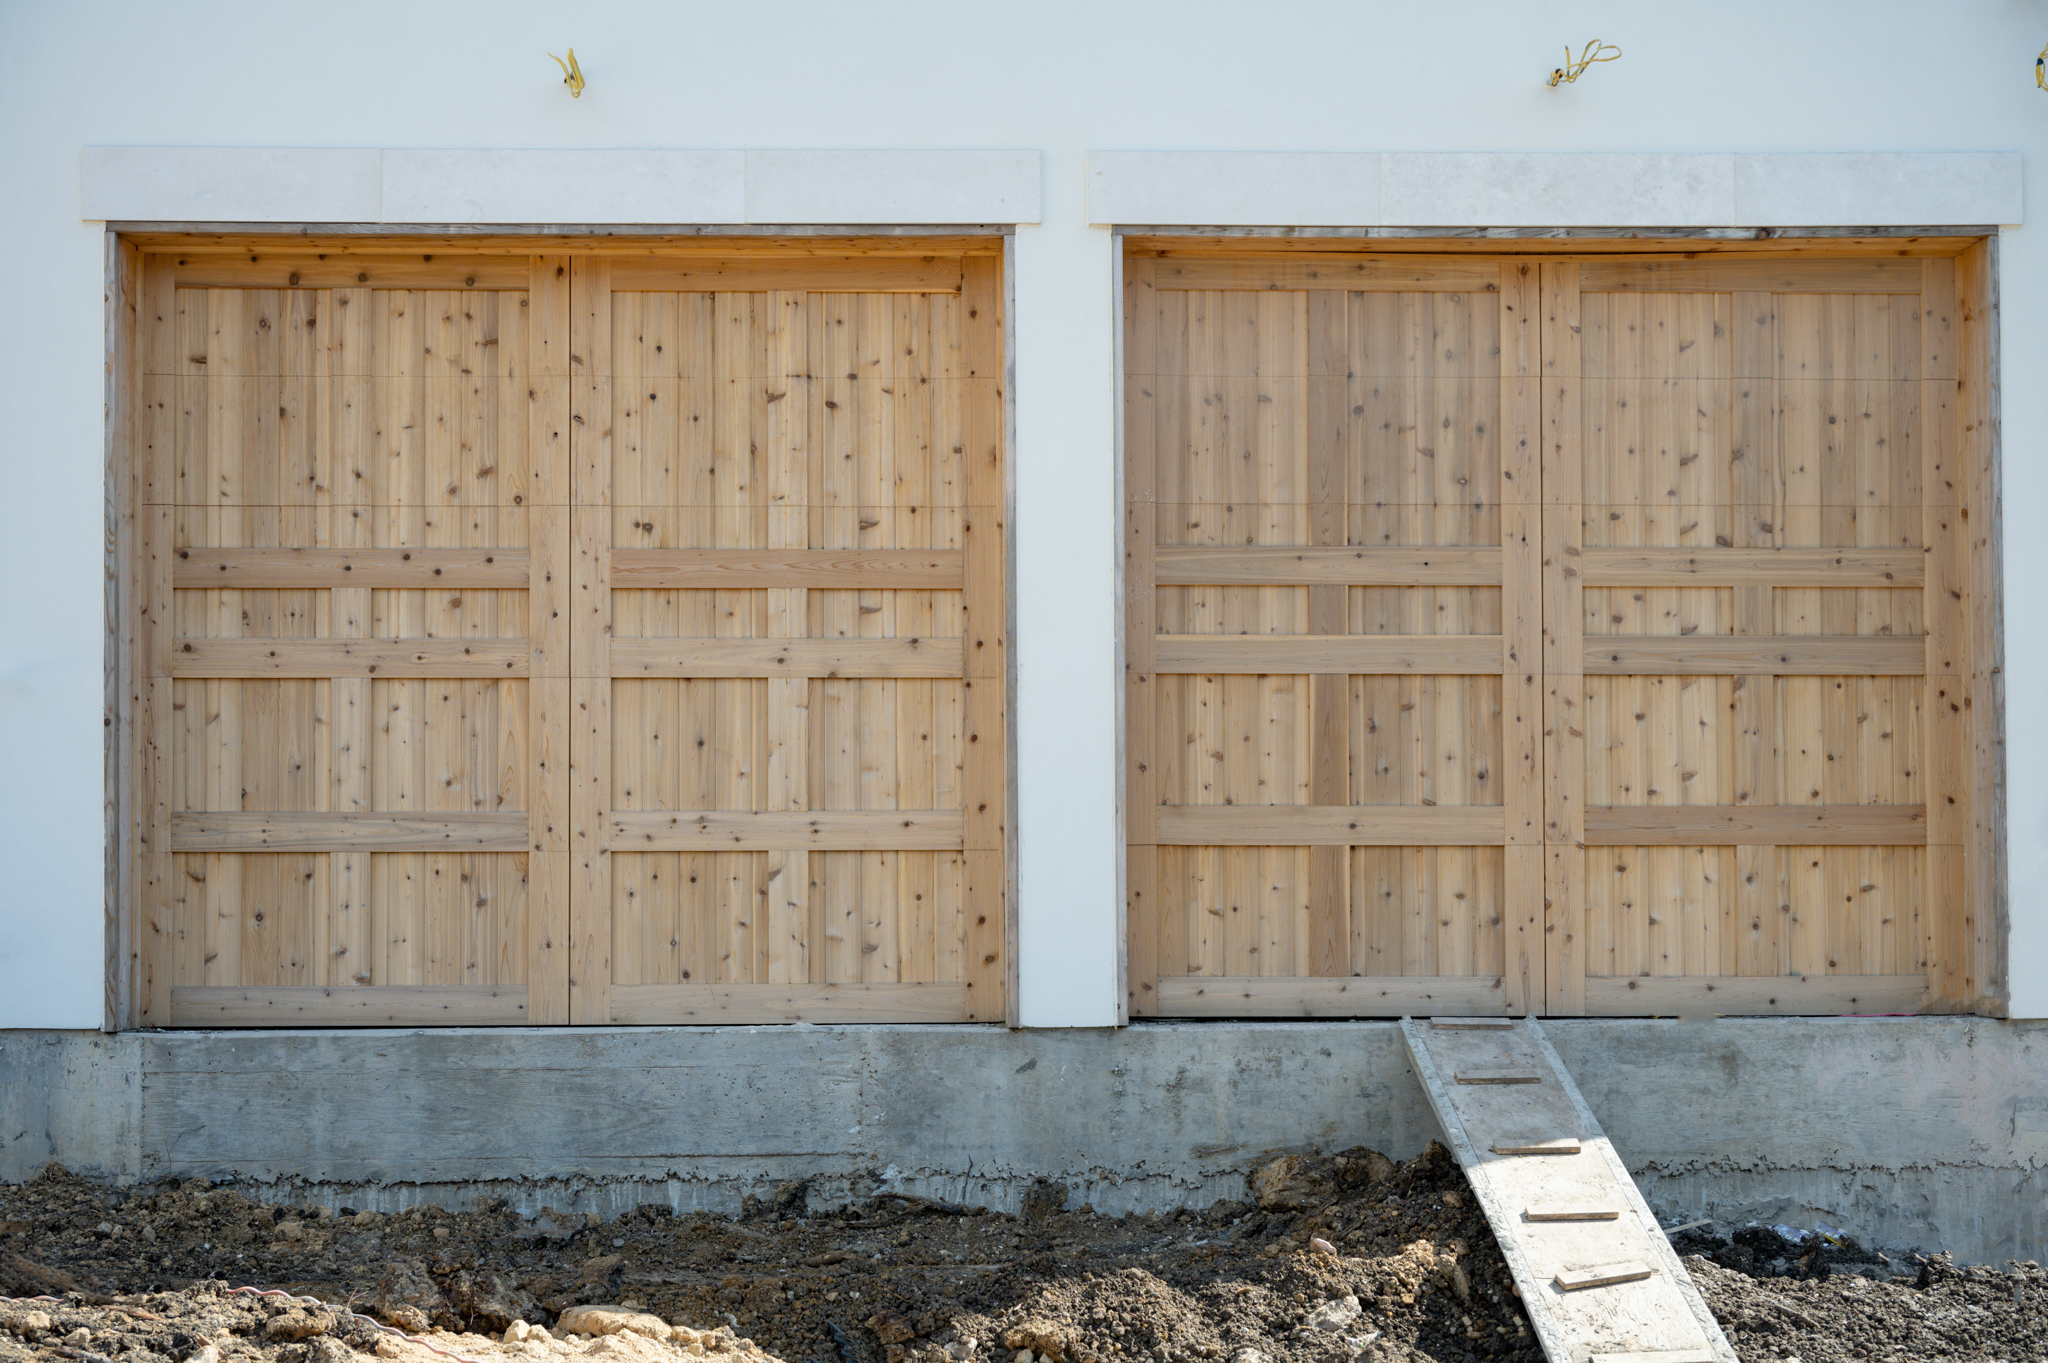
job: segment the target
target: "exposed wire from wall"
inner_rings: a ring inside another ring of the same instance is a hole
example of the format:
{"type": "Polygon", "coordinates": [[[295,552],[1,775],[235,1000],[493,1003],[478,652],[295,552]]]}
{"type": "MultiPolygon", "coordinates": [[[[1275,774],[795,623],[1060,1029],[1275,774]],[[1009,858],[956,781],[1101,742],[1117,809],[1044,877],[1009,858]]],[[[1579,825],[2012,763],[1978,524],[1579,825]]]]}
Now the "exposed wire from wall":
{"type": "Polygon", "coordinates": [[[1604,43],[1596,38],[1588,41],[1578,58],[1574,59],[1570,45],[1566,46],[1566,61],[1564,66],[1553,70],[1547,83],[1553,89],[1561,83],[1574,83],[1594,63],[1616,60],[1623,53],[1618,46],[1604,43]]]}

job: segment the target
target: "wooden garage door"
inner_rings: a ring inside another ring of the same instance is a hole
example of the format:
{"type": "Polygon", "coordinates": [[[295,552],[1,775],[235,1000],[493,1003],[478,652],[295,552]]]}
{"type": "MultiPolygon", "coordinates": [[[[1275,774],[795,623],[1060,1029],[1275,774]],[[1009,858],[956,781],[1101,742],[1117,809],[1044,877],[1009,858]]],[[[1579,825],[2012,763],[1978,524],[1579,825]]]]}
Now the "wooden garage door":
{"type": "Polygon", "coordinates": [[[1495,261],[1136,259],[1127,262],[1128,719],[1130,1007],[1134,1015],[1317,1015],[1524,1011],[1541,993],[1540,657],[1534,267],[1495,261]]]}
{"type": "Polygon", "coordinates": [[[579,495],[573,656],[577,659],[575,1019],[580,1022],[959,1021],[1003,1018],[1003,601],[999,256],[984,254],[827,267],[783,262],[708,274],[688,261],[595,260],[577,274],[579,495]]]}
{"type": "MultiPolygon", "coordinates": [[[[1989,1006],[1993,950],[1995,717],[1975,707],[1993,656],[1988,515],[1973,535],[1967,508],[1987,506],[1986,395],[1958,385],[1958,352],[1982,346],[1987,324],[1957,306],[1957,257],[1561,259],[1293,254],[1234,257],[1199,249],[1139,250],[1127,259],[1128,750],[1131,1012],[1175,1016],[1302,1016],[1442,1012],[1880,1012],[1989,1006]]],[[[1961,267],[1981,283],[1982,246],[1961,267]]]]}
{"type": "Polygon", "coordinates": [[[1544,401],[1555,422],[1544,471],[1549,649],[1553,931],[1549,1007],[1555,1013],[1882,1013],[1973,1005],[1984,990],[1977,937],[1988,843],[1972,850],[1972,611],[1987,595],[1970,587],[1967,508],[1973,499],[1960,412],[1955,259],[1896,257],[1841,260],[1594,261],[1545,265],[1544,401]]]}
{"type": "Polygon", "coordinates": [[[856,243],[844,254],[758,247],[742,257],[617,246],[610,256],[454,253],[343,243],[279,253],[213,240],[136,259],[131,614],[135,1021],[147,1026],[1002,1018],[1005,1012],[1003,618],[999,257],[986,247],[856,243]]]}

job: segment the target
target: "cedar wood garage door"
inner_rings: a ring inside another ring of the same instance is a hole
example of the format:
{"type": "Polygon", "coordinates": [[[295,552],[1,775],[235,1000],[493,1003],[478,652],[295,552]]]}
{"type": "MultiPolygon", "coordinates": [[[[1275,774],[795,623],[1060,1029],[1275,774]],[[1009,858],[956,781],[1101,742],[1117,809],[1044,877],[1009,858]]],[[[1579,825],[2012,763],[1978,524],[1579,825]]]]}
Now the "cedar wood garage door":
{"type": "Polygon", "coordinates": [[[1976,241],[1893,243],[1848,255],[1465,256],[1276,252],[1155,238],[1126,254],[1127,656],[1130,1012],[1139,1016],[1298,1016],[1460,1012],[1606,1014],[1996,1010],[1996,632],[1989,382],[1988,246],[1976,241]]]}
{"type": "Polygon", "coordinates": [[[130,658],[134,1022],[162,1026],[1003,1019],[1006,1010],[1002,330],[999,244],[930,240],[569,249],[162,241],[126,244],[130,658]]]}

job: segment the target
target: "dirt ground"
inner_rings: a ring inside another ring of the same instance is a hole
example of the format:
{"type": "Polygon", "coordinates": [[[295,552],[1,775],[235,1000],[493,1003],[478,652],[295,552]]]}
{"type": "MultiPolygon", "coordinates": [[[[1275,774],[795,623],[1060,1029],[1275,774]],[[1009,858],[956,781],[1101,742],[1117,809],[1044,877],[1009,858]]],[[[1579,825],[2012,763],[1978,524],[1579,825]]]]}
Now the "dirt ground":
{"type": "MultiPolygon", "coordinates": [[[[200,1180],[116,1189],[51,1170],[29,1184],[0,1187],[0,1298],[0,1359],[60,1357],[91,1363],[346,1363],[360,1354],[430,1363],[439,1357],[665,1363],[1025,1363],[1144,1363],[1536,1363],[1541,1357],[1500,1254],[1454,1160],[1435,1146],[1402,1165],[1367,1150],[1279,1159],[1250,1178],[1246,1198],[1197,1212],[1111,1217],[1068,1206],[1064,1188],[1040,1185],[1020,1218],[885,1194],[844,1210],[810,1212],[802,1184],[786,1185],[733,1220],[646,1207],[605,1224],[590,1215],[418,1209],[395,1215],[268,1204],[200,1180]],[[242,1284],[309,1296],[409,1333],[416,1343],[320,1305],[229,1292],[242,1284]],[[580,1319],[572,1309],[595,1303],[619,1309],[580,1319]]],[[[1810,1249],[1760,1228],[1727,1239],[1687,1230],[1674,1241],[1743,1360],[2048,1361],[2048,1276],[2036,1265],[1959,1269],[1944,1256],[1886,1258],[1847,1242],[1810,1249]]]]}

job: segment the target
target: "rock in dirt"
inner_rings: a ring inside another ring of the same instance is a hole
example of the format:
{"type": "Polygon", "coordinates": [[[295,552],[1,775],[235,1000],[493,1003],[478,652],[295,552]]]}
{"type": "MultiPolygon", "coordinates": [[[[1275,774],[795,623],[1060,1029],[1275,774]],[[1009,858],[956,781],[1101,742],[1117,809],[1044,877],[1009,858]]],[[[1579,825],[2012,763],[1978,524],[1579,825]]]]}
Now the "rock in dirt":
{"type": "Polygon", "coordinates": [[[324,1311],[309,1312],[301,1307],[293,1307],[269,1321],[264,1330],[265,1339],[283,1341],[296,1341],[327,1333],[334,1328],[336,1321],[334,1316],[324,1311]]]}
{"type": "Polygon", "coordinates": [[[1330,1333],[1338,1333],[1359,1319],[1362,1311],[1358,1298],[1352,1294],[1327,1301],[1310,1313],[1303,1322],[1304,1328],[1330,1333]]]}
{"type": "Polygon", "coordinates": [[[53,1322],[48,1313],[42,1310],[11,1303],[0,1302],[0,1328],[32,1340],[36,1339],[53,1329],[53,1322]]]}
{"type": "Polygon", "coordinates": [[[307,1351],[307,1363],[353,1363],[355,1355],[349,1346],[334,1338],[323,1335],[308,1340],[307,1351]]]}
{"type": "Polygon", "coordinates": [[[1298,1210],[1325,1200],[1335,1192],[1335,1184],[1325,1171],[1317,1167],[1318,1162],[1307,1156],[1283,1156],[1261,1167],[1250,1176],[1250,1187],[1257,1205],[1264,1210],[1298,1210]]]}
{"type": "Polygon", "coordinates": [[[1028,1350],[1038,1355],[1057,1361],[1065,1358],[1070,1342],[1067,1334],[1057,1323],[1041,1318],[1032,1318],[1010,1327],[1003,1336],[1004,1348],[1020,1351],[1028,1350]]]}
{"type": "Polygon", "coordinates": [[[1254,1200],[1263,1211],[1295,1211],[1311,1209],[1385,1181],[1395,1170],[1394,1162],[1378,1151],[1357,1147],[1332,1157],[1312,1154],[1280,1156],[1250,1173],[1248,1181],[1254,1200]]]}
{"type": "Polygon", "coordinates": [[[627,1332],[654,1339],[667,1340],[672,1333],[672,1327],[660,1318],[647,1313],[611,1305],[583,1305],[573,1307],[561,1314],[556,1326],[558,1333],[597,1336],[606,1336],[627,1332]]]}
{"type": "Polygon", "coordinates": [[[499,1273],[465,1269],[457,1272],[448,1281],[445,1294],[450,1308],[469,1330],[502,1333],[513,1323],[538,1314],[535,1298],[510,1276],[499,1273]]]}

